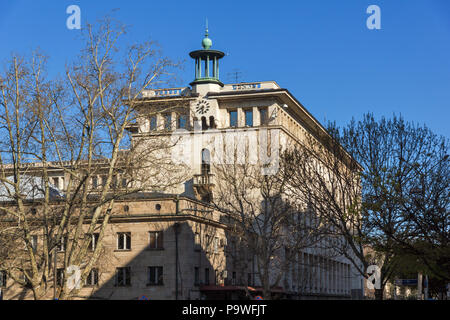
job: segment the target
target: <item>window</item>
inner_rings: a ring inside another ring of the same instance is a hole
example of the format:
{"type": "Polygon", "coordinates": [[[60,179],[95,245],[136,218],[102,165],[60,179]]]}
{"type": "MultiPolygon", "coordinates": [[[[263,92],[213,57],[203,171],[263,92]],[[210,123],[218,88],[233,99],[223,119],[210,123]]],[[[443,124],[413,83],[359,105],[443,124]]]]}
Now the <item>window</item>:
{"type": "Polygon", "coordinates": [[[200,268],[196,267],[194,269],[194,285],[198,285],[199,283],[199,277],[200,277],[199,273],[199,269],[200,268]]]}
{"type": "Polygon", "coordinates": [[[130,286],[131,284],[131,267],[122,267],[120,268],[116,268],[115,285],[116,286],[130,286]]]}
{"type": "Polygon", "coordinates": [[[211,160],[210,151],[207,149],[202,149],[201,156],[201,171],[203,175],[208,174],[210,171],[210,166],[211,160]]]}
{"type": "Polygon", "coordinates": [[[58,177],[54,177],[53,180],[53,186],[57,188],[59,188],[59,179],[58,177]]]}
{"type": "Polygon", "coordinates": [[[248,285],[252,285],[252,274],[250,273],[248,273],[247,283],[248,285]]]}
{"type": "Polygon", "coordinates": [[[216,237],[214,238],[213,247],[214,253],[218,254],[216,253],[218,253],[219,239],[220,238],[216,237]]]}
{"type": "Polygon", "coordinates": [[[172,123],[172,118],[171,114],[164,114],[164,129],[167,130],[171,130],[171,125],[172,127],[171,121],[172,123]]]}
{"type": "Polygon", "coordinates": [[[235,285],[236,283],[236,272],[233,272],[232,275],[232,285],[235,285]]]}
{"type": "Polygon", "coordinates": [[[163,232],[161,231],[152,232],[154,231],[150,232],[149,233],[149,249],[163,249],[163,232]]]}
{"type": "Polygon", "coordinates": [[[209,252],[209,250],[211,245],[210,236],[208,235],[206,235],[205,242],[206,242],[205,245],[205,251],[208,252],[209,252]]]}
{"type": "Polygon", "coordinates": [[[187,127],[187,115],[183,114],[181,115],[179,115],[177,121],[177,128],[180,129],[186,129],[187,127]]]}
{"type": "Polygon", "coordinates": [[[92,177],[92,188],[96,189],[97,187],[98,189],[98,181],[97,176],[93,176],[95,177],[92,177]]]}
{"type": "Polygon", "coordinates": [[[91,251],[94,251],[97,246],[98,241],[99,237],[99,233],[95,233],[91,235],[88,235],[86,236],[90,237],[90,243],[89,247],[91,251]]]}
{"type": "Polygon", "coordinates": [[[268,115],[267,108],[261,108],[259,109],[260,115],[260,125],[267,125],[268,123],[268,115]]]}
{"type": "Polygon", "coordinates": [[[194,250],[196,251],[200,251],[201,248],[200,235],[199,233],[195,233],[194,238],[194,250]]]}
{"type": "Polygon", "coordinates": [[[87,278],[86,279],[86,286],[94,286],[98,285],[98,269],[91,269],[91,270],[87,278]]]}
{"type": "Polygon", "coordinates": [[[201,117],[202,130],[207,130],[208,128],[208,126],[207,121],[205,116],[201,117]]]}
{"type": "Polygon", "coordinates": [[[121,182],[122,188],[126,188],[128,185],[127,179],[126,178],[122,178],[121,182]]]}
{"type": "Polygon", "coordinates": [[[151,118],[150,116],[150,131],[155,131],[157,128],[157,118],[156,116],[152,116],[151,118]]]}
{"type": "Polygon", "coordinates": [[[212,128],[216,128],[215,119],[214,121],[214,116],[210,116],[209,119],[209,127],[212,128]]]}
{"type": "Polygon", "coordinates": [[[230,127],[237,127],[237,111],[235,110],[233,111],[229,111],[229,119],[230,127]]]}
{"type": "Polygon", "coordinates": [[[6,287],[7,279],[7,275],[6,271],[0,271],[0,287],[6,287]]]}
{"type": "Polygon", "coordinates": [[[205,268],[205,285],[209,285],[210,281],[209,276],[209,268],[205,268]]]}
{"type": "Polygon", "coordinates": [[[245,126],[251,126],[249,127],[253,126],[253,114],[252,110],[248,109],[249,110],[244,110],[245,118],[245,126]]]}
{"type": "Polygon", "coordinates": [[[31,238],[31,247],[34,253],[36,253],[37,249],[37,244],[38,236],[36,235],[32,235],[31,238]]]}
{"type": "Polygon", "coordinates": [[[58,249],[60,252],[64,252],[66,250],[67,242],[67,236],[63,236],[60,240],[60,242],[58,246],[58,249]]]}
{"type": "Polygon", "coordinates": [[[118,238],[118,250],[131,250],[131,233],[129,232],[125,232],[127,233],[119,233],[117,234],[118,238]]]}
{"type": "Polygon", "coordinates": [[[148,281],[147,285],[163,285],[163,267],[161,266],[151,266],[149,267],[148,268],[148,281]]]}
{"type": "Polygon", "coordinates": [[[57,283],[59,286],[63,286],[64,276],[64,268],[58,268],[57,271],[57,280],[56,278],[57,283]]]}
{"type": "Polygon", "coordinates": [[[102,181],[102,186],[105,187],[106,185],[107,180],[107,176],[106,175],[102,175],[101,177],[102,181]]]}

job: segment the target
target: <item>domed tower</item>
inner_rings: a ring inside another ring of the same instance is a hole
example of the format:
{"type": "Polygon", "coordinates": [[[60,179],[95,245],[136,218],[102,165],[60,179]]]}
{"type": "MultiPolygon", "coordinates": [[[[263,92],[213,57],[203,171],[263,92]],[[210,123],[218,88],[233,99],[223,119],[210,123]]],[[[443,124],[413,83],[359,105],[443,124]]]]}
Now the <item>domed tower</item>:
{"type": "Polygon", "coordinates": [[[195,80],[190,83],[194,92],[205,94],[209,92],[219,91],[224,85],[219,79],[219,60],[224,57],[224,53],[217,50],[211,50],[212,41],[209,37],[208,26],[206,25],[205,37],[202,41],[202,45],[203,49],[190,52],[189,56],[195,60],[195,80]]]}

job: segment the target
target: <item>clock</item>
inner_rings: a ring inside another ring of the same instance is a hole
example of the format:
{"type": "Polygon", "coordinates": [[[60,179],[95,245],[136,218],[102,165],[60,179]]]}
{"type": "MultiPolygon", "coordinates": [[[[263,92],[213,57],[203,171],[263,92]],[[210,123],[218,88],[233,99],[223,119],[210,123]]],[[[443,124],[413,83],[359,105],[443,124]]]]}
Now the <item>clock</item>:
{"type": "Polygon", "coordinates": [[[196,112],[202,114],[204,114],[208,112],[210,107],[209,104],[209,102],[205,99],[203,99],[198,102],[197,101],[196,108],[196,112]]]}

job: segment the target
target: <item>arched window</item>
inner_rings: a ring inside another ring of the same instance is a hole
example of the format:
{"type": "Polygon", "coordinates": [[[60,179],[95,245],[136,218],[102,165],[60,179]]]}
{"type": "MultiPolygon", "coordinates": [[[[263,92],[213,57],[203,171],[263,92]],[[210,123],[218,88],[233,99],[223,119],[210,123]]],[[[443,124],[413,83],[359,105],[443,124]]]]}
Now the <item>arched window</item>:
{"type": "Polygon", "coordinates": [[[201,119],[202,125],[202,130],[206,130],[208,129],[207,120],[206,122],[206,118],[204,115],[201,119]]]}
{"type": "Polygon", "coordinates": [[[202,149],[201,158],[201,170],[202,174],[208,174],[210,171],[210,151],[207,149],[202,149]]]}
{"type": "Polygon", "coordinates": [[[209,119],[209,124],[210,122],[209,127],[211,128],[215,128],[215,123],[214,116],[210,116],[209,119]]]}

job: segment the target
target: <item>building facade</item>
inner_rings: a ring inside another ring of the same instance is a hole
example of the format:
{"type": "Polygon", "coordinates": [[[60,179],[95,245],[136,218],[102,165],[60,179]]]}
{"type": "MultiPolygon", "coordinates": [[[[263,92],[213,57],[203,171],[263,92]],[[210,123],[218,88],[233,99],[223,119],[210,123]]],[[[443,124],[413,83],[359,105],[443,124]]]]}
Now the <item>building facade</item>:
{"type": "MultiPolygon", "coordinates": [[[[207,33],[202,42],[203,49],[191,52],[190,56],[195,62],[195,80],[185,87],[146,90],[139,99],[139,120],[129,128],[132,141],[143,142],[141,148],[146,149],[146,142],[156,138],[174,147],[161,152],[161,157],[179,165],[187,179],[162,191],[156,188],[117,200],[114,204],[113,213],[104,238],[104,252],[80,292],[79,298],[107,299],[250,299],[261,293],[254,257],[235,242],[226,217],[210,203],[219,182],[214,171],[214,162],[226,163],[230,159],[227,150],[243,149],[237,154],[249,154],[256,163],[262,164],[269,173],[277,168],[277,157],[279,150],[296,143],[305,143],[317,130],[327,136],[326,130],[287,89],[282,88],[274,81],[226,84],[219,80],[219,62],[224,56],[223,52],[211,49],[212,43],[207,33]],[[238,266],[228,252],[241,250],[246,262],[238,266]]],[[[345,299],[362,297],[363,281],[349,261],[339,256],[332,257],[312,246],[298,253],[298,259],[290,267],[284,278],[273,291],[275,297],[299,299],[345,299]]],[[[2,273],[3,299],[23,299],[32,298],[31,292],[14,284],[2,273]]],[[[64,194],[66,178],[62,170],[53,170],[51,183],[64,194]]],[[[102,175],[98,174],[91,182],[93,188],[101,188],[102,175]]],[[[172,179],[170,171],[161,175],[154,175],[154,179],[172,179]]],[[[64,257],[64,247],[58,253],[58,261],[64,257]]],[[[36,246],[42,245],[36,237],[36,246]]],[[[52,298],[53,292],[49,291],[48,298],[52,298]]]]}

